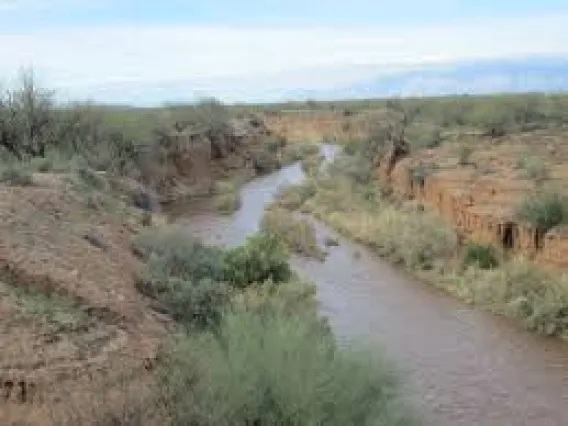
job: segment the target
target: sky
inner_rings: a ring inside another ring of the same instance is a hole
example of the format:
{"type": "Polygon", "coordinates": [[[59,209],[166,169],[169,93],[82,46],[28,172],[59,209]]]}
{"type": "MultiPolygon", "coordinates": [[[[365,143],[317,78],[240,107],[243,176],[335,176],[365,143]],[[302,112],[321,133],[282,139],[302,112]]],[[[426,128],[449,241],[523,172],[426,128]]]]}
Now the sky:
{"type": "Polygon", "coordinates": [[[326,89],[343,86],[380,73],[434,63],[491,58],[525,57],[535,55],[568,56],[568,0],[397,0],[263,0],[160,0],[0,0],[0,81],[9,86],[21,68],[33,68],[41,84],[54,89],[64,98],[90,98],[100,101],[140,104],[185,100],[197,95],[213,95],[229,101],[271,99],[302,89],[326,89]]]}

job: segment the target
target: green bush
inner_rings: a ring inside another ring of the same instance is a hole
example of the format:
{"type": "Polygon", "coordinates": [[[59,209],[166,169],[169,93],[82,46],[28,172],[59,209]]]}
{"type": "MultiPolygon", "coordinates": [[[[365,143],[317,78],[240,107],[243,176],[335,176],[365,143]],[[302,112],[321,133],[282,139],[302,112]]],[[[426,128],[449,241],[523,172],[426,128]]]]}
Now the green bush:
{"type": "Polygon", "coordinates": [[[476,244],[471,243],[466,246],[462,262],[464,266],[474,265],[482,269],[491,269],[497,267],[499,263],[498,259],[495,252],[494,248],[491,246],[476,244]]]}
{"type": "Polygon", "coordinates": [[[475,297],[476,301],[490,306],[498,312],[513,317],[521,319],[528,329],[547,335],[554,335],[568,338],[568,284],[566,276],[558,277],[536,267],[531,262],[515,259],[506,263],[501,267],[487,272],[480,276],[464,278],[468,281],[475,280],[475,297]]]}
{"type": "Polygon", "coordinates": [[[198,281],[202,279],[210,279],[217,280],[223,278],[223,251],[218,248],[208,246],[190,236],[186,230],[173,226],[165,229],[151,229],[138,234],[133,241],[133,246],[136,252],[142,256],[147,262],[151,276],[154,280],[165,282],[172,277],[192,281],[198,281]]]}
{"type": "Polygon", "coordinates": [[[302,170],[305,174],[309,176],[313,176],[317,175],[317,174],[320,169],[323,162],[323,158],[319,156],[306,156],[301,161],[301,166],[302,170]]]}
{"type": "Polygon", "coordinates": [[[150,230],[138,235],[134,242],[134,248],[147,262],[147,274],[138,281],[138,289],[144,294],[155,299],[162,304],[164,309],[177,320],[187,325],[201,328],[215,325],[230,296],[230,288],[222,282],[224,273],[223,260],[223,252],[219,249],[207,246],[193,239],[181,230],[173,228],[164,231],[150,230]]]}
{"type": "Polygon", "coordinates": [[[286,315],[278,309],[265,309],[260,315],[258,311],[237,310],[223,316],[219,332],[188,335],[181,339],[166,359],[161,377],[174,425],[244,426],[249,425],[269,426],[274,425],[371,425],[400,426],[414,424],[398,400],[398,386],[391,367],[381,359],[374,359],[360,352],[337,349],[332,337],[323,331],[321,323],[313,316],[298,312],[294,315],[286,315]]]}
{"type": "Polygon", "coordinates": [[[0,165],[0,182],[5,183],[9,185],[16,186],[28,186],[33,184],[33,177],[29,167],[26,164],[17,162],[11,162],[8,164],[4,164],[0,165]]]}
{"type": "Polygon", "coordinates": [[[240,195],[238,191],[233,191],[220,194],[215,197],[215,204],[216,210],[220,213],[225,215],[229,215],[239,210],[241,203],[240,195]]]}
{"type": "Polygon", "coordinates": [[[280,189],[276,197],[277,203],[280,207],[293,211],[298,209],[309,199],[315,195],[316,191],[316,185],[315,181],[311,179],[308,179],[301,184],[284,187],[280,189]]]}
{"type": "Polygon", "coordinates": [[[519,219],[528,223],[540,232],[545,232],[556,226],[566,222],[568,219],[568,203],[566,197],[556,193],[542,193],[529,196],[519,203],[516,209],[516,215],[519,219]]]}
{"type": "Polygon", "coordinates": [[[224,273],[223,278],[227,282],[238,288],[245,288],[254,283],[262,283],[266,281],[271,281],[277,283],[288,281],[292,275],[289,263],[289,254],[284,245],[277,236],[267,233],[260,233],[248,238],[245,244],[241,246],[227,250],[224,256],[224,273]]]}
{"type": "Polygon", "coordinates": [[[429,125],[422,125],[414,124],[408,128],[406,133],[408,141],[412,148],[422,149],[425,148],[436,148],[442,144],[442,138],[440,129],[437,127],[429,125]]]}
{"type": "Polygon", "coordinates": [[[550,176],[550,171],[549,169],[542,159],[526,155],[519,158],[517,162],[517,167],[523,170],[527,178],[531,179],[537,182],[541,182],[548,179],[550,176]]]}

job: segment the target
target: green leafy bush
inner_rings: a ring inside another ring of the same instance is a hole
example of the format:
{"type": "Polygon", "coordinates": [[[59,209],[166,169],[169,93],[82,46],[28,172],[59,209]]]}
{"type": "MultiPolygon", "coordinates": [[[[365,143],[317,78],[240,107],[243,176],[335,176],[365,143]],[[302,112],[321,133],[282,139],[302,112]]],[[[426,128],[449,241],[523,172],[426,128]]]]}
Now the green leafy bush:
{"type": "Polygon", "coordinates": [[[215,197],[215,206],[218,212],[225,215],[229,215],[239,210],[241,203],[240,195],[238,191],[233,191],[220,194],[215,197]]]}
{"type": "Polygon", "coordinates": [[[138,281],[138,289],[144,294],[157,300],[173,318],[189,326],[201,328],[215,326],[230,297],[230,287],[223,282],[223,252],[219,249],[207,246],[184,234],[182,230],[173,228],[165,231],[147,231],[136,238],[134,244],[135,250],[147,260],[147,275],[138,281]]]}
{"type": "Polygon", "coordinates": [[[519,219],[528,223],[540,232],[545,232],[556,226],[566,222],[568,219],[568,203],[566,198],[556,193],[542,193],[529,196],[522,201],[516,208],[516,214],[519,219]]]}
{"type": "Polygon", "coordinates": [[[476,244],[471,243],[467,245],[464,253],[462,263],[466,266],[470,265],[474,265],[482,269],[491,269],[497,267],[499,263],[498,259],[495,252],[494,248],[491,246],[476,244]]]}
{"type": "Polygon", "coordinates": [[[227,250],[224,256],[224,273],[223,278],[227,282],[238,288],[245,288],[250,285],[256,283],[262,283],[269,280],[276,283],[284,282],[290,279],[291,275],[291,270],[289,264],[289,254],[281,240],[275,235],[268,233],[260,233],[248,238],[245,244],[241,246],[227,250]]]}
{"type": "Polygon", "coordinates": [[[550,171],[549,169],[542,159],[528,155],[524,155],[518,159],[517,163],[517,167],[523,170],[527,178],[531,179],[537,182],[541,182],[548,179],[550,176],[550,171]]]}
{"type": "Polygon", "coordinates": [[[302,183],[297,185],[287,186],[281,189],[276,197],[278,206],[293,211],[299,209],[307,200],[315,195],[316,191],[316,185],[315,181],[311,179],[308,179],[302,183]]]}
{"type": "Polygon", "coordinates": [[[153,281],[166,282],[173,277],[193,282],[203,279],[222,280],[224,271],[223,260],[224,252],[219,248],[208,246],[190,236],[186,230],[175,226],[165,229],[152,229],[141,233],[135,237],[133,244],[135,251],[146,260],[149,268],[150,275],[153,281]]]}
{"type": "Polygon", "coordinates": [[[33,184],[33,179],[32,174],[29,168],[26,164],[20,163],[12,162],[8,164],[0,164],[0,182],[5,183],[9,185],[16,186],[28,186],[33,184]]]}
{"type": "Polygon", "coordinates": [[[337,349],[332,337],[323,331],[321,322],[313,315],[296,311],[293,316],[286,314],[273,304],[262,311],[237,309],[224,315],[218,332],[184,336],[167,358],[161,375],[166,397],[170,404],[174,425],[259,426],[282,425],[351,425],[400,426],[414,424],[398,400],[398,386],[391,367],[381,359],[372,358],[362,352],[337,349]]]}

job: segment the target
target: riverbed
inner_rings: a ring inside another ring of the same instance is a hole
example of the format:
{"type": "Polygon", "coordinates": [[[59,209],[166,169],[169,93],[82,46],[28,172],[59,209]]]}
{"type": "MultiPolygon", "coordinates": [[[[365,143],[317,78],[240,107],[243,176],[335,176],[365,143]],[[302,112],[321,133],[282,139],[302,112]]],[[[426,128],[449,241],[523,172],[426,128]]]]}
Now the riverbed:
{"type": "MultiPolygon", "coordinates": [[[[385,352],[402,371],[408,396],[428,425],[437,426],[473,425],[480,426],[568,426],[568,345],[560,341],[535,335],[522,329],[515,323],[467,305],[423,283],[378,257],[369,250],[340,236],[322,223],[315,222],[319,241],[330,235],[339,240],[340,245],[329,249],[330,253],[324,262],[294,257],[291,263],[298,274],[316,283],[321,313],[327,316],[338,339],[346,345],[355,340],[385,352]]],[[[300,182],[305,178],[299,164],[293,164],[274,173],[251,181],[242,188],[242,208],[231,216],[219,216],[209,199],[176,206],[170,213],[176,223],[184,225],[190,233],[211,244],[238,245],[256,231],[265,207],[273,200],[280,187],[300,182]]],[[[329,158],[334,155],[334,147],[327,146],[323,153],[329,158]]]]}

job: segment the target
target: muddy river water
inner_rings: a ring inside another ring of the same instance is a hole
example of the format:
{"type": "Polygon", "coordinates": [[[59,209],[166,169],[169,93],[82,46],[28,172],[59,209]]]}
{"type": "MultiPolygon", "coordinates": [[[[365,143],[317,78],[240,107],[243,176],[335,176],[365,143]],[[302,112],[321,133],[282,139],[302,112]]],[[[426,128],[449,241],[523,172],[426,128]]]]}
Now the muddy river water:
{"type": "MultiPolygon", "coordinates": [[[[319,240],[330,234],[338,238],[340,246],[331,248],[326,262],[294,258],[293,265],[300,275],[316,283],[322,314],[328,317],[336,335],[343,342],[357,340],[385,352],[402,371],[409,398],[425,420],[425,424],[435,426],[477,425],[482,426],[568,426],[568,344],[528,333],[509,321],[466,305],[422,283],[377,257],[368,250],[341,237],[321,223],[316,223],[319,240]]],[[[193,202],[189,205],[176,206],[172,214],[176,222],[185,225],[190,232],[211,243],[233,245],[242,243],[245,237],[255,232],[264,209],[281,186],[300,182],[304,176],[298,163],[270,175],[252,181],[242,189],[242,209],[232,216],[223,217],[216,214],[209,201],[193,202]]],[[[326,147],[324,151],[328,157],[333,155],[333,147],[326,147]]]]}

